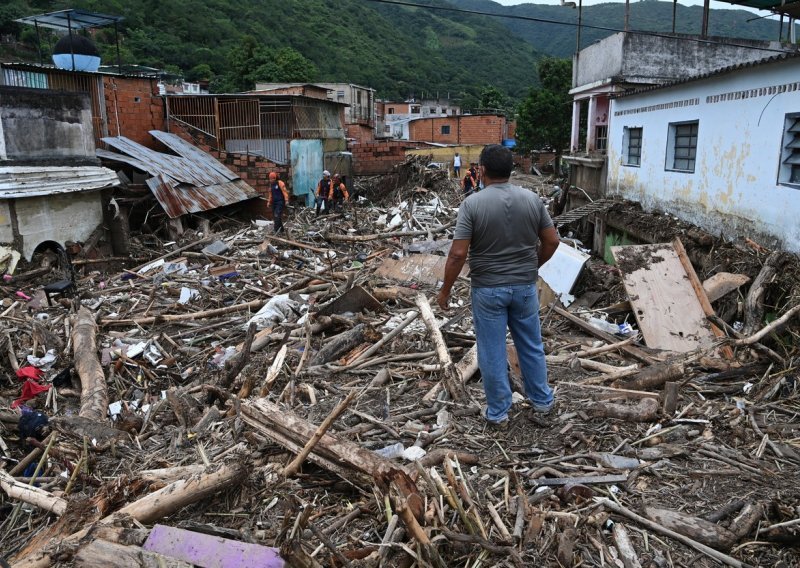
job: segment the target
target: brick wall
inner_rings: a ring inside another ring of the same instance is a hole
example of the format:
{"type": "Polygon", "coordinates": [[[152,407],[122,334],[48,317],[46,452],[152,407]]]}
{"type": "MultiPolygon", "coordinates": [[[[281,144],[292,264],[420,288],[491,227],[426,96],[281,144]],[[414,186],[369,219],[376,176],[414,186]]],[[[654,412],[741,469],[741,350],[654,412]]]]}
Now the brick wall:
{"type": "MultiPolygon", "coordinates": [[[[217,142],[202,134],[175,123],[170,123],[170,131],[196,146],[203,151],[213,156],[227,167],[252,187],[262,196],[267,197],[270,191],[268,177],[270,172],[277,172],[280,179],[286,183],[288,189],[291,195],[291,185],[290,181],[291,169],[288,165],[280,165],[260,156],[222,151],[213,146],[217,142]]],[[[256,209],[254,213],[264,217],[271,218],[271,211],[267,208],[265,200],[255,202],[256,209]]]]}
{"type": "Polygon", "coordinates": [[[366,143],[373,142],[375,139],[374,129],[368,125],[356,124],[348,124],[346,127],[346,138],[355,140],[358,143],[366,143]]]}
{"type": "Polygon", "coordinates": [[[353,155],[353,175],[375,175],[388,173],[392,167],[405,160],[405,149],[415,146],[404,141],[376,141],[367,143],[352,143],[349,148],[353,155]]]}
{"type": "Polygon", "coordinates": [[[136,142],[149,147],[155,147],[156,143],[149,133],[150,130],[163,130],[165,123],[164,118],[163,99],[159,96],[156,80],[148,78],[137,78],[105,76],[103,80],[108,131],[110,136],[124,136],[136,142]]]}
{"type": "Polygon", "coordinates": [[[490,115],[465,115],[452,117],[441,117],[416,120],[409,123],[409,136],[411,140],[435,143],[457,144],[464,145],[501,143],[507,135],[506,119],[502,116],[490,115]],[[442,126],[449,127],[449,133],[442,133],[442,126]]]}

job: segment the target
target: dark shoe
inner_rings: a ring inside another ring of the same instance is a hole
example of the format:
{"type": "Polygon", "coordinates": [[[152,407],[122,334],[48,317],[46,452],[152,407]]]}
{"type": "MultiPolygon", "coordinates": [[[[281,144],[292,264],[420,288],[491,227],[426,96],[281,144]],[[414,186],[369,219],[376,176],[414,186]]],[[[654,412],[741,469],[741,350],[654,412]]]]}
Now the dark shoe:
{"type": "Polygon", "coordinates": [[[488,419],[487,415],[488,407],[484,406],[481,414],[485,421],[488,427],[493,430],[500,431],[506,431],[509,426],[509,419],[507,418],[501,421],[495,421],[488,419]]]}
{"type": "Polygon", "coordinates": [[[553,426],[555,422],[555,413],[553,409],[543,412],[536,411],[531,408],[526,412],[526,418],[531,422],[533,426],[540,428],[548,428],[553,426]]]}

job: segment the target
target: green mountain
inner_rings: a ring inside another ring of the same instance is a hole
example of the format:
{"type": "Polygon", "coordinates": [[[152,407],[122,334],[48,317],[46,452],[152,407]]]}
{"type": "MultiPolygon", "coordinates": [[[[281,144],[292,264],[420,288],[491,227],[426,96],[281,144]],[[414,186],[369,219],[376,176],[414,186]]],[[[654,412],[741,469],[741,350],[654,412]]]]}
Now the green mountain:
{"type": "MultiPolygon", "coordinates": [[[[514,34],[530,43],[538,52],[558,57],[571,57],[576,47],[576,27],[508,18],[496,18],[514,34]]],[[[745,10],[723,9],[712,9],[709,18],[709,35],[722,37],[764,40],[778,40],[780,22],[770,19],[755,19],[760,15],[745,10]]],[[[535,18],[577,24],[577,9],[555,5],[548,5],[529,3],[510,6],[504,6],[490,0],[449,0],[459,8],[509,16],[535,18]]],[[[669,1],[645,0],[630,3],[630,26],[632,30],[671,32],[673,3],[669,1]]],[[[584,6],[582,12],[582,24],[619,30],[624,27],[624,3],[618,2],[584,6]]],[[[678,4],[676,12],[676,33],[699,34],[701,30],[702,6],[686,6],[678,4]]],[[[585,47],[616,32],[583,27],[581,33],[581,46],[585,47]]],[[[788,23],[783,28],[784,37],[788,36],[788,23]]]]}
{"type": "MultiPolygon", "coordinates": [[[[494,86],[513,102],[521,100],[529,88],[538,82],[535,66],[540,54],[569,57],[575,49],[575,27],[446,11],[383,4],[361,0],[0,0],[0,60],[37,60],[36,35],[32,27],[14,23],[13,18],[68,8],[80,8],[122,16],[121,51],[123,62],[165,69],[192,80],[210,79],[213,90],[231,91],[251,88],[255,80],[351,82],[375,87],[381,97],[393,98],[449,96],[473,107],[487,86],[494,86]]],[[[414,0],[419,3],[439,7],[450,6],[512,16],[521,16],[576,23],[577,10],[559,6],[530,4],[503,6],[489,0],[414,0]]],[[[712,35],[761,39],[777,39],[779,23],[767,19],[753,20],[756,15],[743,10],[713,10],[710,18],[712,35]]],[[[671,31],[672,3],[649,0],[631,4],[632,29],[671,31]]],[[[610,3],[584,7],[583,24],[619,29],[623,24],[623,3],[610,3]]],[[[677,6],[677,32],[699,33],[701,7],[677,6]]],[[[94,35],[108,64],[116,61],[113,29],[101,28],[94,35]]],[[[582,46],[610,35],[610,31],[583,28],[582,46]]],[[[46,36],[41,47],[47,59],[55,37],[46,36]]]]}
{"type": "MultiPolygon", "coordinates": [[[[2,0],[0,8],[0,34],[12,35],[21,40],[23,45],[5,49],[4,57],[36,59],[35,33],[10,21],[17,17],[67,8],[78,8],[125,16],[121,30],[123,62],[182,71],[191,79],[208,78],[221,90],[230,89],[258,79],[289,80],[290,76],[306,80],[350,82],[374,87],[382,97],[434,96],[475,97],[490,84],[517,100],[536,82],[535,63],[539,56],[527,42],[510,33],[501,22],[486,17],[381,4],[362,0],[107,0],[2,0]],[[298,61],[296,54],[284,48],[292,48],[312,63],[298,61]],[[247,76],[231,77],[236,71],[247,76]]],[[[113,30],[104,29],[95,34],[106,62],[114,62],[113,30]]],[[[419,0],[421,4],[446,5],[445,0],[419,0]]]]}

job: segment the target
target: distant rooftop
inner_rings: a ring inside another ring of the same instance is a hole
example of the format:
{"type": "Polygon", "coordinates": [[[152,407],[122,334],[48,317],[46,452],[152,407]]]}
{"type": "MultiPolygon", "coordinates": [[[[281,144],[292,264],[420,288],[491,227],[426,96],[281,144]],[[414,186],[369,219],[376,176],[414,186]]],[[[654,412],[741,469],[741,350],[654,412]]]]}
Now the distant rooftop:
{"type": "Polygon", "coordinates": [[[98,13],[77,9],[70,9],[24,17],[14,20],[17,22],[47,28],[61,30],[77,30],[87,28],[95,28],[118,23],[124,19],[123,17],[98,13]]]}

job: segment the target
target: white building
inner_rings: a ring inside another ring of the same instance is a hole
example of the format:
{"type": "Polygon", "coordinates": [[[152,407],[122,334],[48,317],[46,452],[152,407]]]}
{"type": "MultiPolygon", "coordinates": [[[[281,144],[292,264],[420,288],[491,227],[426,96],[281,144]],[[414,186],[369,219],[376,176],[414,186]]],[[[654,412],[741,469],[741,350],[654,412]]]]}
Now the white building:
{"type": "Polygon", "coordinates": [[[726,67],[760,60],[771,56],[782,50],[789,52],[797,49],[795,45],[735,38],[705,38],[683,34],[667,34],[651,35],[633,32],[623,32],[612,35],[581,50],[573,59],[573,79],[570,93],[573,97],[573,114],[570,151],[563,159],[572,165],[570,183],[597,195],[602,195],[607,172],[605,156],[613,117],[609,113],[609,99],[616,95],[649,86],[667,84],[690,75],[697,76],[726,67]]]}
{"type": "Polygon", "coordinates": [[[618,195],[641,203],[646,210],[663,210],[712,233],[729,237],[747,236],[792,252],[800,252],[800,92],[800,55],[782,54],[760,61],[740,64],[689,79],[620,95],[611,101],[608,139],[606,188],[609,195],[618,195]]]}

